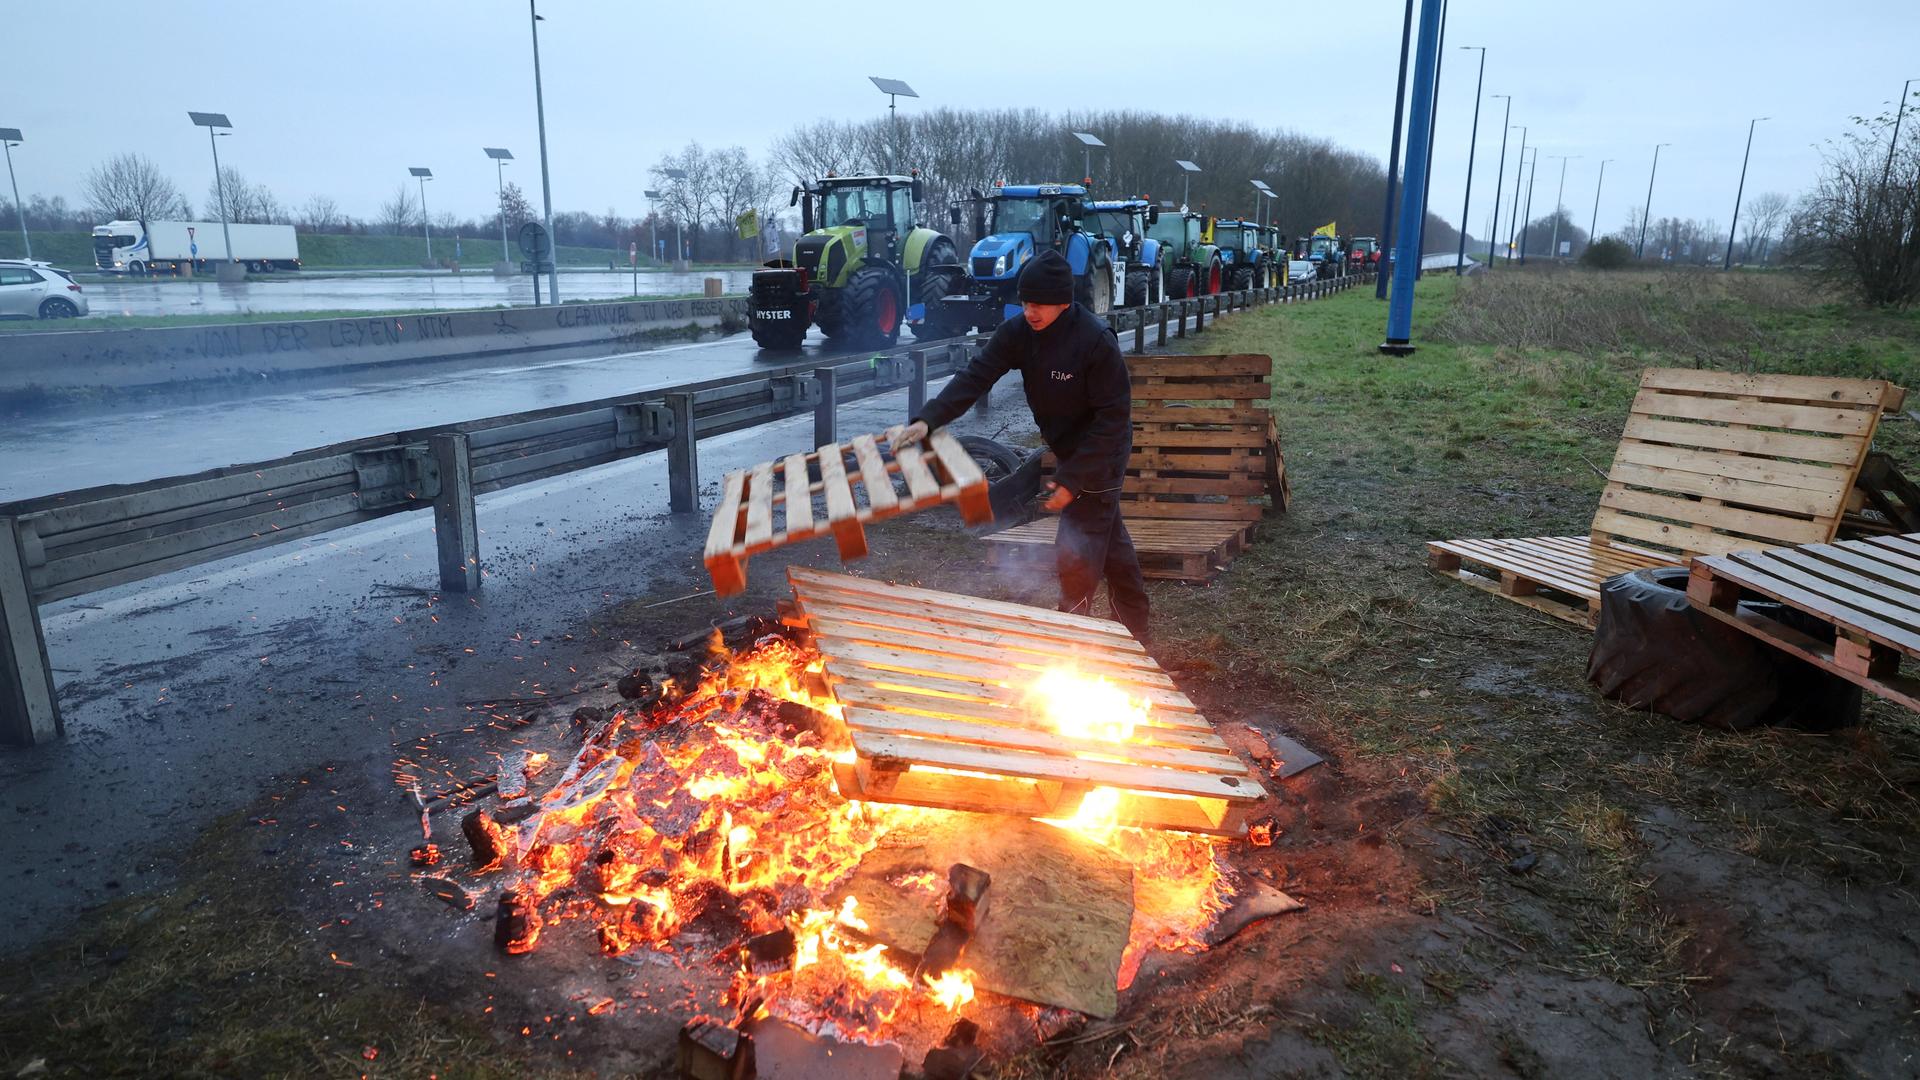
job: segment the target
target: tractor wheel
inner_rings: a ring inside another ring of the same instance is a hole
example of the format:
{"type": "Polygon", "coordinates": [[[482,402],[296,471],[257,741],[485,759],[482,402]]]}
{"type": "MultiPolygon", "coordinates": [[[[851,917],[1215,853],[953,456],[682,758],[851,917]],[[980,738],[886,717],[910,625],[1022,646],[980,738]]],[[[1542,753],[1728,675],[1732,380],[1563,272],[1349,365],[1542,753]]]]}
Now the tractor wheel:
{"type": "Polygon", "coordinates": [[[889,346],[897,340],[904,315],[899,288],[891,272],[875,265],[859,270],[851,279],[843,298],[842,309],[848,339],[864,347],[868,345],[889,346]]]}
{"type": "Polygon", "coordinates": [[[951,269],[926,271],[915,284],[914,298],[924,306],[924,316],[920,325],[913,327],[913,335],[917,341],[951,337],[964,332],[964,328],[957,327],[943,317],[942,299],[952,292],[957,274],[951,269]]]}
{"type": "Polygon", "coordinates": [[[1201,285],[1202,295],[1214,295],[1222,292],[1223,276],[1223,266],[1217,259],[1210,264],[1206,279],[1201,285]]]}
{"type": "Polygon", "coordinates": [[[1169,276],[1165,294],[1167,298],[1176,300],[1194,298],[1197,294],[1196,276],[1193,270],[1184,267],[1173,270],[1169,276]]]}
{"type": "Polygon", "coordinates": [[[1090,275],[1090,301],[1088,305],[1094,314],[1104,317],[1113,309],[1113,287],[1111,267],[1104,262],[1094,266],[1090,275]]]}
{"type": "Polygon", "coordinates": [[[1150,273],[1145,270],[1129,271],[1126,280],[1125,306],[1130,307],[1142,306],[1150,301],[1150,273]]]}
{"type": "Polygon", "coordinates": [[[1229,291],[1242,291],[1252,287],[1254,274],[1252,268],[1238,268],[1232,273],[1229,291]]]}

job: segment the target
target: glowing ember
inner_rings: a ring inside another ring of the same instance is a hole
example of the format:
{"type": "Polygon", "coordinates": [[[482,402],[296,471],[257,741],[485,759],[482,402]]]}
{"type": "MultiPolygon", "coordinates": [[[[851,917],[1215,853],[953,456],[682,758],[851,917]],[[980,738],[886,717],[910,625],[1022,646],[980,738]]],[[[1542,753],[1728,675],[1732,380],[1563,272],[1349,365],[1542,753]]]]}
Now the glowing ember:
{"type": "MultiPolygon", "coordinates": [[[[748,939],[791,930],[792,959],[743,958],[728,997],[741,1021],[767,1014],[845,1039],[881,1043],[909,1016],[945,1025],[976,996],[971,972],[957,968],[917,983],[910,964],[870,938],[854,897],[831,909],[825,899],[890,830],[946,811],[845,801],[833,785],[833,762],[851,759],[839,706],[823,693],[818,656],[782,637],[769,636],[737,656],[715,645],[715,660],[694,688],[646,712],[620,713],[599,730],[522,821],[502,824],[477,813],[468,830],[500,854],[483,872],[503,874],[515,921],[501,947],[522,953],[565,920],[587,920],[610,956],[702,940],[724,956],[739,955],[748,939]]],[[[1147,949],[1195,949],[1229,894],[1207,839],[1116,826],[1121,793],[1103,788],[1089,792],[1072,819],[1053,822],[1118,853],[1135,867],[1135,920],[1121,975],[1125,986],[1147,949]]],[[[1118,746],[1149,722],[1148,707],[1105,679],[1063,670],[1044,672],[1032,686],[1026,703],[1064,736],[1118,746]]],[[[890,883],[937,905],[945,883],[929,871],[890,883]]]]}

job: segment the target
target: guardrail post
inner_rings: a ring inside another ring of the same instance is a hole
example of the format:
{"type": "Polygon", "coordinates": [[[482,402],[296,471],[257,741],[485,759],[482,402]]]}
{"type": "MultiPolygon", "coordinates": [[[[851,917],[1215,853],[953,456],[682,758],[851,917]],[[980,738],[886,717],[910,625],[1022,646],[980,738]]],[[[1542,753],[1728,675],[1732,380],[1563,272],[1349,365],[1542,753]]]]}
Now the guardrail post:
{"type": "Polygon", "coordinates": [[[822,367],[815,370],[814,375],[820,386],[821,397],[815,408],[814,443],[816,447],[837,444],[837,371],[830,367],[822,367]]]}
{"type": "Polygon", "coordinates": [[[908,406],[907,415],[910,417],[918,415],[924,407],[926,398],[928,362],[925,350],[909,350],[910,376],[908,386],[908,406]]]}
{"type": "Polygon", "coordinates": [[[1185,299],[1178,301],[1179,311],[1179,319],[1176,337],[1181,338],[1187,337],[1187,321],[1191,300],[1185,299]]]}
{"type": "Polygon", "coordinates": [[[1135,308],[1132,312],[1134,334],[1133,353],[1137,355],[1144,354],[1147,331],[1147,321],[1145,308],[1135,308]]]}
{"type": "Polygon", "coordinates": [[[481,586],[477,527],[468,434],[455,432],[432,435],[429,441],[439,474],[439,491],[434,501],[434,516],[441,591],[469,594],[481,586]]]}
{"type": "Polygon", "coordinates": [[[1202,298],[1196,302],[1194,312],[1194,331],[1196,335],[1204,331],[1207,307],[1210,300],[1217,305],[1218,298],[1216,297],[1202,298]]]}
{"type": "Polygon", "coordinates": [[[57,741],[64,733],[42,629],[27,572],[27,564],[17,519],[0,516],[0,742],[24,747],[57,741]]]}
{"type": "Polygon", "coordinates": [[[694,418],[692,393],[670,393],[666,395],[667,406],[672,415],[674,427],[668,449],[670,511],[677,513],[698,511],[698,486],[697,437],[694,418]]]}
{"type": "Polygon", "coordinates": [[[1169,303],[1163,300],[1158,306],[1158,332],[1157,345],[1161,347],[1165,346],[1167,342],[1167,326],[1170,307],[1169,303]]]}

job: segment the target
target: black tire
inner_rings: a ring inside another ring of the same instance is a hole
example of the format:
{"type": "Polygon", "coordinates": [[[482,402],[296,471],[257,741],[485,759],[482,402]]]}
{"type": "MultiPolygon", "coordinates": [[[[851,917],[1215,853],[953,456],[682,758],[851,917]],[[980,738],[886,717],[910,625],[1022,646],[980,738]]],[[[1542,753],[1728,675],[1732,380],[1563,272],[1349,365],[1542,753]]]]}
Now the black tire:
{"type": "Polygon", "coordinates": [[[904,318],[904,304],[895,275],[891,270],[878,266],[866,266],[854,274],[842,299],[841,310],[846,337],[850,342],[862,347],[890,346],[897,341],[904,318]]]}
{"type": "Polygon", "coordinates": [[[1166,291],[1166,298],[1171,300],[1190,299],[1197,295],[1196,277],[1192,269],[1183,267],[1173,270],[1169,276],[1166,291]]]}
{"type": "Polygon", "coordinates": [[[74,318],[79,314],[77,306],[67,299],[60,297],[52,297],[43,301],[38,310],[40,319],[51,319],[74,318]]]}
{"type": "Polygon", "coordinates": [[[1243,291],[1252,287],[1254,274],[1251,268],[1244,267],[1233,270],[1227,291],[1243,291]]]}
{"type": "Polygon", "coordinates": [[[1125,306],[1130,307],[1142,306],[1149,302],[1149,292],[1151,276],[1147,270],[1128,271],[1126,282],[1125,306]]]}
{"type": "Polygon", "coordinates": [[[1111,263],[1099,262],[1092,267],[1088,278],[1090,298],[1088,306],[1094,314],[1104,317],[1110,313],[1114,305],[1111,263]]]}
{"type": "Polygon", "coordinates": [[[981,468],[990,484],[1006,478],[1020,468],[1026,457],[1014,448],[991,438],[975,435],[962,435],[957,440],[981,468]]]}
{"type": "Polygon", "coordinates": [[[1206,273],[1197,284],[1201,295],[1215,295],[1222,291],[1224,276],[1222,264],[1217,258],[1210,262],[1206,273]]]}
{"type": "Polygon", "coordinates": [[[922,323],[912,329],[915,340],[928,340],[951,337],[964,332],[966,328],[957,327],[943,317],[940,300],[952,292],[959,273],[951,269],[930,269],[923,273],[915,284],[913,294],[916,300],[924,305],[925,314],[922,323]]]}
{"type": "Polygon", "coordinates": [[[1649,709],[1678,719],[1727,730],[1742,730],[1763,723],[1785,723],[1818,730],[1859,722],[1861,689],[1694,609],[1684,594],[1689,572],[1684,566],[1635,571],[1609,579],[1602,587],[1601,610],[1586,678],[1605,696],[1635,709],[1649,709]]]}

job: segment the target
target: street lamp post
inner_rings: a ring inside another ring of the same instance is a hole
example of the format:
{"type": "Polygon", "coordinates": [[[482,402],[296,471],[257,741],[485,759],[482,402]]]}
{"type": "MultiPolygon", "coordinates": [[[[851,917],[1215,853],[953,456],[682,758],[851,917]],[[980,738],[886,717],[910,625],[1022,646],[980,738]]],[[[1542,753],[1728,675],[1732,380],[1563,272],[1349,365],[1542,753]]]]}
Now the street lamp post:
{"type": "Polygon", "coordinates": [[[31,243],[11,159],[11,149],[23,142],[21,131],[15,128],[0,128],[0,146],[4,146],[10,180],[25,251],[25,256],[28,260],[32,259],[31,243]]]}
{"type": "Polygon", "coordinates": [[[897,122],[897,98],[902,96],[916,98],[920,96],[907,84],[902,80],[870,76],[870,81],[883,93],[889,96],[889,116],[890,132],[889,169],[898,170],[897,156],[899,149],[899,136],[897,122]]]}
{"type": "Polygon", "coordinates": [[[1464,273],[1466,237],[1465,228],[1469,218],[1473,164],[1477,146],[1477,128],[1484,77],[1485,47],[1461,46],[1462,50],[1478,50],[1480,54],[1479,63],[1479,74],[1476,81],[1476,101],[1470,141],[1470,148],[1462,215],[1459,228],[1459,240],[1456,261],[1456,276],[1464,273]]]}
{"type": "Polygon", "coordinates": [[[1519,258],[1521,265],[1525,264],[1528,246],[1531,218],[1531,200],[1537,181],[1537,163],[1539,155],[1537,146],[1528,165],[1528,180],[1524,214],[1524,222],[1521,228],[1519,258]]]}
{"type": "Polygon", "coordinates": [[[1181,159],[1176,159],[1176,164],[1183,172],[1183,197],[1181,207],[1183,213],[1189,205],[1190,185],[1191,175],[1202,171],[1201,167],[1189,160],[1181,159]]]}
{"type": "MultiPolygon", "coordinates": [[[[1896,109],[1896,120],[1893,130],[1886,162],[1883,168],[1883,175],[1880,187],[1883,195],[1889,179],[1891,165],[1897,145],[1898,136],[1904,112],[1904,107],[1911,85],[1918,79],[1909,79],[1904,84],[1896,109]]],[[[16,130],[15,138],[19,137],[16,130]]]]}
{"type": "Polygon", "coordinates": [[[1503,131],[1500,158],[1496,173],[1496,195],[1492,205],[1492,214],[1488,231],[1489,235],[1489,270],[1495,265],[1495,247],[1497,243],[1498,212],[1503,193],[1504,158],[1510,126],[1511,95],[1504,95],[1492,95],[1492,97],[1506,99],[1505,112],[1503,116],[1503,131]]]}
{"type": "Polygon", "coordinates": [[[1656,175],[1660,148],[1672,145],[1671,143],[1656,144],[1649,180],[1646,202],[1643,211],[1642,228],[1635,260],[1643,260],[1646,234],[1650,215],[1651,196],[1653,191],[1654,181],[1656,175]]]}
{"type": "MultiPolygon", "coordinates": [[[[194,124],[208,128],[216,177],[216,190],[220,205],[225,261],[222,266],[233,266],[227,199],[224,192],[224,181],[218,160],[216,135],[230,135],[232,126],[225,114],[189,111],[189,117],[194,124]],[[229,130],[216,132],[215,128],[224,128],[229,130]]],[[[231,277],[233,272],[229,270],[220,270],[217,274],[231,277]]]]}
{"type": "MultiPolygon", "coordinates": [[[[690,270],[690,263],[685,259],[686,255],[680,215],[676,213],[676,249],[672,267],[677,271],[690,270]]],[[[686,180],[689,174],[685,169],[668,168],[663,170],[664,175],[677,182],[686,180]]]]}
{"type": "MultiPolygon", "coordinates": [[[[552,222],[552,205],[549,167],[544,119],[544,105],[538,42],[538,22],[544,21],[535,8],[536,0],[529,0],[530,22],[536,93],[536,106],[542,177],[543,207],[543,219],[550,256],[557,262],[557,245],[555,241],[552,222]]],[[[550,303],[558,305],[557,272],[548,273],[550,303]]],[[[535,289],[537,293],[538,284],[536,271],[535,289]]]]}
{"type": "Polygon", "coordinates": [[[1512,211],[1510,217],[1507,247],[1508,260],[1510,264],[1514,261],[1515,255],[1514,241],[1520,227],[1520,204],[1522,177],[1525,169],[1528,132],[1527,125],[1520,125],[1523,135],[1517,158],[1516,171],[1516,186],[1512,211]]]}
{"type": "Polygon", "coordinates": [[[424,183],[433,178],[431,169],[423,167],[409,167],[409,173],[419,181],[420,197],[423,222],[423,231],[426,242],[426,260],[429,267],[433,265],[431,242],[430,222],[424,190],[424,183]]]}
{"type": "Polygon", "coordinates": [[[1750,121],[1749,135],[1746,145],[1741,173],[1725,256],[1723,262],[1723,270],[1730,270],[1734,239],[1737,234],[1737,223],[1744,192],[1744,181],[1747,171],[1754,131],[1758,123],[1771,117],[1760,117],[1750,121]]]}
{"type": "Polygon", "coordinates": [[[1612,159],[1604,159],[1600,164],[1599,177],[1596,184],[1596,191],[1593,214],[1591,218],[1587,243],[1589,247],[1594,243],[1594,234],[1597,227],[1597,217],[1598,207],[1604,182],[1605,167],[1612,159]]]}
{"type": "MultiPolygon", "coordinates": [[[[1430,111],[1428,128],[1429,150],[1422,186],[1422,207],[1429,207],[1431,180],[1435,156],[1432,152],[1437,126],[1439,95],[1444,68],[1445,42],[1449,10],[1448,0],[1440,0],[1441,5],[1432,102],[1430,111]]],[[[1420,280],[1424,272],[1424,235],[1427,213],[1425,209],[1414,226],[1417,240],[1416,253],[1419,257],[1414,273],[1415,281],[1420,280]]]]}
{"type": "MultiPolygon", "coordinates": [[[[1386,191],[1380,239],[1382,251],[1392,251],[1396,187],[1399,179],[1400,151],[1409,56],[1412,39],[1414,0],[1406,0],[1403,27],[1402,47],[1400,52],[1398,81],[1395,98],[1395,109],[1390,146],[1390,156],[1386,179],[1386,191]]],[[[1387,300],[1390,274],[1382,273],[1376,277],[1376,299],[1387,300]]]]}
{"type": "Polygon", "coordinates": [[[1559,258],[1558,231],[1561,219],[1564,215],[1564,185],[1568,160],[1580,158],[1580,155],[1549,155],[1550,158],[1559,157],[1562,161],[1562,167],[1556,199],[1556,211],[1549,255],[1550,259],[1555,259],[1559,258]]]}
{"type": "Polygon", "coordinates": [[[649,219],[651,227],[651,257],[657,264],[660,254],[658,233],[657,210],[657,202],[662,196],[660,191],[648,189],[642,192],[649,202],[649,219]]]}
{"type": "Polygon", "coordinates": [[[510,264],[507,223],[505,219],[504,186],[504,166],[514,158],[510,151],[502,148],[483,148],[488,157],[496,161],[498,212],[501,230],[502,249],[500,264],[510,264]]]}
{"type": "Polygon", "coordinates": [[[1091,189],[1092,180],[1090,159],[1092,148],[1100,147],[1104,148],[1106,144],[1096,136],[1090,133],[1082,132],[1073,132],[1074,137],[1083,144],[1084,160],[1084,183],[1091,189]]]}

